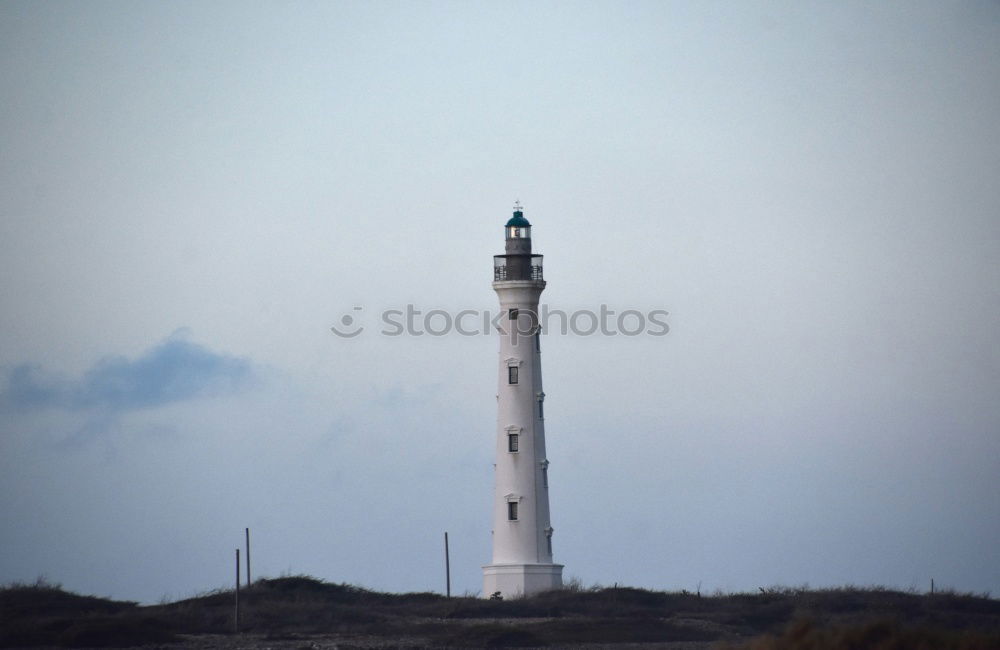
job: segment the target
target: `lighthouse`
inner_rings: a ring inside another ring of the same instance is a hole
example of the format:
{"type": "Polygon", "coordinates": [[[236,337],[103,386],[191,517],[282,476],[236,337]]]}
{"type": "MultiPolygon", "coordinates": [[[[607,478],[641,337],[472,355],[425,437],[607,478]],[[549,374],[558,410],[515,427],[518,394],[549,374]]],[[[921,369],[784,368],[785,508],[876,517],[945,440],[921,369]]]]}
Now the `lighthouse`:
{"type": "Polygon", "coordinates": [[[546,285],[543,278],[542,255],[532,254],[531,226],[524,216],[520,205],[516,203],[512,217],[505,225],[505,254],[494,256],[494,287],[500,302],[499,351],[493,511],[492,562],[484,567],[484,598],[498,593],[506,598],[562,587],[562,565],[553,563],[553,529],[550,521],[549,498],[549,461],[546,454],[544,427],[544,393],[542,387],[540,325],[538,315],[539,298],[546,285]]]}

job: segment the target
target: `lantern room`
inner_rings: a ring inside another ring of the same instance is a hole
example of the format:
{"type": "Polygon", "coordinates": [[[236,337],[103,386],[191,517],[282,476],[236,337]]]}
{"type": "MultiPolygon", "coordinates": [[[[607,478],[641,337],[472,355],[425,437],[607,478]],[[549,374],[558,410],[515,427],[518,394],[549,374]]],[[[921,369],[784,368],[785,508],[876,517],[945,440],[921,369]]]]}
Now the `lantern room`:
{"type": "Polygon", "coordinates": [[[523,212],[518,210],[513,213],[513,217],[506,223],[506,239],[531,239],[531,225],[523,216],[523,212]]]}

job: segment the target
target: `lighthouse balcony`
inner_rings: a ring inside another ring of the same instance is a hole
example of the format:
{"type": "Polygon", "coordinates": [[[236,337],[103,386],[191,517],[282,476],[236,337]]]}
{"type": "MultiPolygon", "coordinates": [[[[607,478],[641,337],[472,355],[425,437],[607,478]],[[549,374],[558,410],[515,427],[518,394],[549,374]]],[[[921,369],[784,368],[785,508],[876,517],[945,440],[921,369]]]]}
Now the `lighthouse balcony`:
{"type": "Polygon", "coordinates": [[[507,255],[494,255],[494,281],[543,281],[543,255],[509,254],[507,255]]]}

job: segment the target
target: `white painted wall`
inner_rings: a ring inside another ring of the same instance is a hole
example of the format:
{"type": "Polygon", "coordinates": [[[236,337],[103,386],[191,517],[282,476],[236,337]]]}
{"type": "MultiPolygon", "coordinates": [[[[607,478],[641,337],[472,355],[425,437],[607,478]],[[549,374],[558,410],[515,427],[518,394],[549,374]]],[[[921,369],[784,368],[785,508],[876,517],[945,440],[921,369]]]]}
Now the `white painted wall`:
{"type": "Polygon", "coordinates": [[[501,322],[498,371],[495,483],[493,503],[493,563],[484,567],[484,598],[498,591],[506,598],[560,587],[562,566],[554,564],[547,537],[551,530],[548,493],[542,469],[548,461],[545,450],[544,421],[539,415],[539,399],[542,394],[541,356],[537,349],[535,336],[539,297],[545,286],[545,281],[503,281],[492,283],[505,316],[501,322]],[[518,520],[509,521],[508,504],[512,499],[518,503],[518,520]],[[511,431],[519,435],[518,452],[510,452],[508,436],[511,431]],[[508,367],[518,366],[518,384],[510,385],[508,367]],[[512,309],[519,310],[516,325],[506,315],[512,309]]]}

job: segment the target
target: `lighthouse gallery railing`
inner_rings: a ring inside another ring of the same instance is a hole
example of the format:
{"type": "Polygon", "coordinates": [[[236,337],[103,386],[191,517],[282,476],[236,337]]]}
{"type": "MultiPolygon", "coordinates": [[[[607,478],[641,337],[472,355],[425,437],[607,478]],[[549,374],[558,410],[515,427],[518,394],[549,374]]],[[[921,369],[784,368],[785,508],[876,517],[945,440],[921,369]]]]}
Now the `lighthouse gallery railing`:
{"type": "Polygon", "coordinates": [[[494,281],[532,280],[537,281],[543,280],[543,255],[524,255],[513,254],[509,255],[494,255],[494,281]]]}

